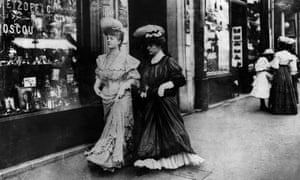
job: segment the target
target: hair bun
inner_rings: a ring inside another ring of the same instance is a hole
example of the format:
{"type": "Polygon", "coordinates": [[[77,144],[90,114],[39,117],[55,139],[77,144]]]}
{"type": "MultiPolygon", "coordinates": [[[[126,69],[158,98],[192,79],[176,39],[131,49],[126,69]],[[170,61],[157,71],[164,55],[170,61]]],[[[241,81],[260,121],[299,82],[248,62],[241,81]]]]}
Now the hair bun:
{"type": "Polygon", "coordinates": [[[104,31],[102,32],[112,31],[110,30],[118,31],[122,31],[123,27],[122,23],[118,20],[111,17],[106,17],[102,18],[100,22],[101,28],[104,31]]]}

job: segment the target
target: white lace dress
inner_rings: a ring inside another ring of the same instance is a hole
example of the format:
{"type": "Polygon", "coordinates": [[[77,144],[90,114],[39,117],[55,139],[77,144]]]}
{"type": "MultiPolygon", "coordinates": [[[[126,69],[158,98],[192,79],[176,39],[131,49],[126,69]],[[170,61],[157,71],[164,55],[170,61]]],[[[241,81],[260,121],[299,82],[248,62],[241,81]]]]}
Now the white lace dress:
{"type": "Polygon", "coordinates": [[[95,71],[97,79],[98,77],[102,83],[103,88],[102,91],[103,98],[102,98],[104,113],[105,126],[99,140],[91,150],[85,153],[87,156],[87,160],[102,167],[103,169],[112,171],[116,168],[122,167],[130,156],[132,145],[132,131],[134,122],[132,108],[132,99],[130,91],[126,91],[125,96],[120,99],[115,99],[121,85],[129,79],[134,79],[138,80],[140,76],[137,70],[139,63],[139,61],[131,56],[126,54],[120,53],[116,59],[112,61],[108,61],[105,54],[97,57],[97,67],[95,71]]]}
{"type": "Polygon", "coordinates": [[[268,58],[262,57],[260,57],[255,65],[256,74],[254,82],[252,84],[253,88],[250,94],[255,97],[258,98],[262,98],[264,99],[269,98],[270,94],[271,84],[268,78],[270,78],[272,77],[270,73],[266,71],[270,68],[270,64],[267,59],[268,58]]]}

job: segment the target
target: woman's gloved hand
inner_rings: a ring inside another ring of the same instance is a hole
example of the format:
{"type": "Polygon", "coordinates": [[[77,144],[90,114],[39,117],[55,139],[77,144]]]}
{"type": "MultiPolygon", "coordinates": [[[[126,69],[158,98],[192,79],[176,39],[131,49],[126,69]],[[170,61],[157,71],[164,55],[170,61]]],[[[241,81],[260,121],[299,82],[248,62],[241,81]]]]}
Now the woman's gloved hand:
{"type": "Polygon", "coordinates": [[[118,93],[116,97],[118,99],[120,99],[125,95],[126,91],[127,90],[131,88],[131,81],[126,81],[128,82],[124,82],[120,87],[118,93]]]}
{"type": "Polygon", "coordinates": [[[147,98],[147,92],[149,88],[148,86],[145,86],[141,92],[140,93],[140,97],[143,98],[147,98]]]}
{"type": "Polygon", "coordinates": [[[163,97],[165,92],[165,90],[170,89],[174,87],[174,83],[172,81],[168,81],[168,82],[161,84],[158,89],[158,95],[161,97],[163,97]]]}

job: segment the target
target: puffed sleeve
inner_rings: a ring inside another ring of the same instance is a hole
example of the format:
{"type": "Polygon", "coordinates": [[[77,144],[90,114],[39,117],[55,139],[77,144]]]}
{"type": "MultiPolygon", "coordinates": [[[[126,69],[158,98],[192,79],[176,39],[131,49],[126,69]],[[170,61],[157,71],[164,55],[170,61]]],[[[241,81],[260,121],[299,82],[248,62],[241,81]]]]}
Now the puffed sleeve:
{"type": "Polygon", "coordinates": [[[298,58],[297,57],[293,55],[292,58],[291,62],[289,63],[289,67],[292,75],[293,75],[297,74],[297,70],[298,72],[297,67],[297,62],[298,58]]]}
{"type": "Polygon", "coordinates": [[[266,58],[264,57],[260,57],[255,64],[255,71],[257,72],[269,69],[270,68],[270,64],[266,58]]]}
{"type": "Polygon", "coordinates": [[[96,64],[97,66],[95,70],[95,76],[97,79],[101,79],[101,73],[100,75],[101,68],[100,68],[102,65],[103,61],[103,57],[104,56],[100,55],[96,58],[96,64]]]}
{"type": "Polygon", "coordinates": [[[186,80],[182,72],[182,69],[175,60],[171,56],[168,61],[168,65],[169,77],[170,81],[172,81],[175,87],[180,87],[184,85],[185,85],[186,81],[186,80]]]}
{"type": "Polygon", "coordinates": [[[140,63],[140,61],[133,57],[129,55],[128,55],[126,59],[125,66],[125,72],[126,70],[125,77],[123,78],[128,79],[140,79],[140,75],[137,69],[138,69],[138,67],[140,63]]]}
{"type": "Polygon", "coordinates": [[[280,56],[276,53],[274,59],[270,62],[272,63],[270,63],[272,68],[277,69],[279,69],[280,56]]]}

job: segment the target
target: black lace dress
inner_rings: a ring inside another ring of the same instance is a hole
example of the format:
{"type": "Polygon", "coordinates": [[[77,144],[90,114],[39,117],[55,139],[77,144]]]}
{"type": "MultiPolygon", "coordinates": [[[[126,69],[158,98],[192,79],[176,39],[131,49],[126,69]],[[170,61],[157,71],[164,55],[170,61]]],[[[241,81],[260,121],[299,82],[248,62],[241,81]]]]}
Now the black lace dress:
{"type": "Polygon", "coordinates": [[[179,110],[177,100],[177,96],[178,88],[185,85],[185,80],[180,67],[172,57],[164,56],[158,63],[146,65],[141,73],[142,77],[142,87],[147,90],[147,97],[145,100],[145,106],[143,112],[143,116],[144,128],[140,137],[140,141],[137,147],[137,155],[139,160],[135,162],[135,166],[142,167],[146,167],[152,169],[162,169],[160,168],[174,169],[184,165],[198,165],[204,161],[202,158],[195,154],[190,143],[189,137],[184,126],[184,123],[179,110]],[[158,97],[158,89],[161,84],[169,81],[172,81],[175,87],[166,91],[163,97],[158,97]]]}

